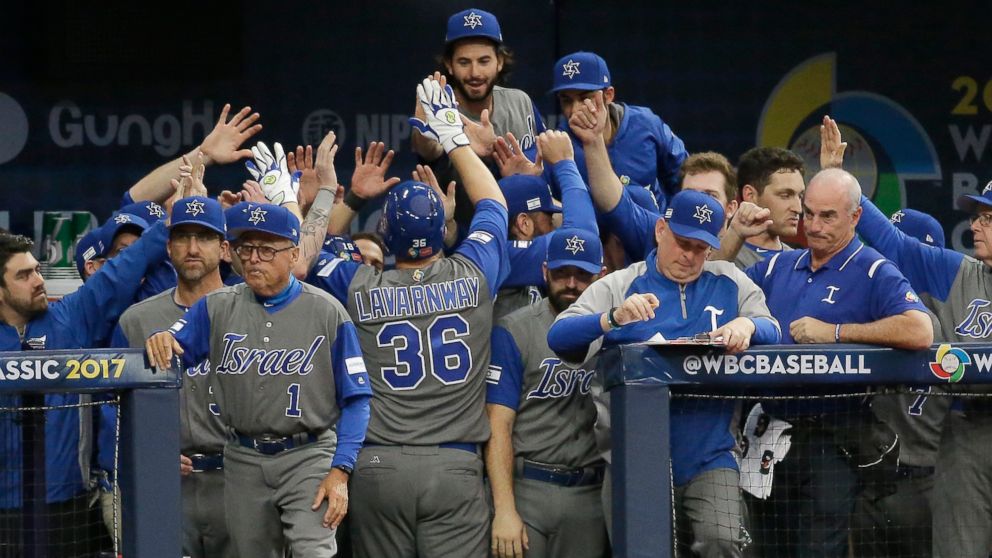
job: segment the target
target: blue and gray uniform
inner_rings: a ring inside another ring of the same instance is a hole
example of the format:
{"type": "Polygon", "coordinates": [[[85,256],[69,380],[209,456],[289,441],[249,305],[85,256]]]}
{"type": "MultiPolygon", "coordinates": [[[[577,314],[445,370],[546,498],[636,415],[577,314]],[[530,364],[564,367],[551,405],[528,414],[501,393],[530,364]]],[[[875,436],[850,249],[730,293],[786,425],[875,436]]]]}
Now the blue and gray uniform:
{"type": "Polygon", "coordinates": [[[490,199],[478,203],[469,233],[452,258],[442,258],[423,268],[379,271],[374,268],[335,258],[321,258],[306,280],[325,289],[345,304],[356,325],[372,383],[374,393],[366,447],[362,450],[352,481],[352,534],[357,556],[415,556],[419,555],[487,556],[489,512],[485,503],[479,445],[488,440],[490,431],[485,409],[485,377],[490,358],[493,298],[506,274],[507,213],[502,205],[490,199]]]}
{"type": "MultiPolygon", "coordinates": [[[[776,343],[780,337],[778,323],[771,317],[760,289],[730,262],[706,261],[697,280],[684,285],[673,282],[659,271],[653,250],[644,261],[608,275],[592,284],[572,306],[559,315],[548,334],[549,347],[568,362],[586,362],[603,346],[641,342],[659,333],[670,339],[712,331],[738,317],[751,318],[756,328],[751,340],[752,344],[776,343]],[[601,314],[619,306],[633,293],[654,293],[660,302],[653,319],[629,324],[604,334],[600,325],[601,314]]],[[[674,399],[672,403],[671,446],[673,480],[678,496],[687,495],[682,511],[688,513],[693,535],[697,543],[721,548],[730,555],[740,555],[740,509],[738,453],[735,433],[740,404],[730,400],[696,400],[674,399]]]]}
{"type": "Polygon", "coordinates": [[[183,349],[182,366],[194,369],[207,359],[210,363],[209,382],[220,409],[220,417],[231,433],[231,441],[224,447],[225,509],[229,531],[240,556],[277,556],[286,546],[297,556],[333,556],[336,550],[332,532],[321,525],[322,514],[310,510],[317,487],[334,466],[353,468],[365,436],[371,390],[353,322],[338,302],[319,290],[292,279],[283,292],[271,297],[259,297],[245,284],[224,288],[204,296],[170,328],[183,349]]]}

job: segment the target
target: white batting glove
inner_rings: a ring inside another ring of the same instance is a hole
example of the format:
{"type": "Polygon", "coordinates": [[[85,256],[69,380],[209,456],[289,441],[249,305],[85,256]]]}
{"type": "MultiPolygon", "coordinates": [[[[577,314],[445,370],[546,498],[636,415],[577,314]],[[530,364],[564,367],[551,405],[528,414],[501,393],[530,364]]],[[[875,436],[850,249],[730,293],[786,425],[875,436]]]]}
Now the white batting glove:
{"type": "Polygon", "coordinates": [[[439,82],[431,78],[426,78],[417,87],[417,96],[426,116],[426,122],[416,118],[411,118],[410,123],[424,135],[438,142],[444,149],[447,154],[458,147],[467,146],[471,143],[463,130],[463,125],[451,86],[447,85],[442,89],[439,82]]]}
{"type": "Polygon", "coordinates": [[[285,155],[283,148],[279,142],[274,143],[275,156],[264,142],[258,142],[256,146],[251,148],[254,160],[246,161],[246,167],[261,187],[264,194],[271,203],[278,205],[297,201],[298,180],[294,188],[292,176],[289,172],[285,155]]]}

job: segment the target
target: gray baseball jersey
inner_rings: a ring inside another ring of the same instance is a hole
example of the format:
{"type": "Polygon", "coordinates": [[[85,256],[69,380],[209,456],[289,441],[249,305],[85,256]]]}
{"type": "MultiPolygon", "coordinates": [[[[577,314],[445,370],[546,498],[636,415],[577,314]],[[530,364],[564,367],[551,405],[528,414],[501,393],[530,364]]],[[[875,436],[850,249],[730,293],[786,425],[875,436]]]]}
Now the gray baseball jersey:
{"type": "Polygon", "coordinates": [[[494,305],[494,310],[493,319],[498,320],[521,308],[525,307],[542,298],[540,292],[535,286],[525,286],[523,287],[505,288],[500,290],[497,295],[494,305]]]}
{"type": "Polygon", "coordinates": [[[210,378],[224,423],[246,436],[269,434],[287,436],[303,432],[322,432],[336,425],[340,414],[338,389],[341,401],[357,394],[369,394],[369,383],[348,315],[340,303],[318,288],[303,284],[297,297],[273,306],[263,305],[246,284],[219,289],[202,299],[170,329],[184,348],[183,364],[208,356],[213,368],[210,378]]]}
{"type": "Polygon", "coordinates": [[[489,363],[493,304],[485,276],[470,258],[457,254],[450,258],[444,258],[423,269],[396,269],[380,273],[368,266],[362,266],[355,273],[348,287],[348,310],[355,320],[373,386],[374,399],[367,435],[368,442],[383,444],[432,445],[450,442],[485,442],[489,436],[489,425],[484,406],[485,372],[489,363]]]}
{"type": "MultiPolygon", "coordinates": [[[[226,441],[227,431],[220,418],[220,411],[209,384],[210,361],[205,360],[191,368],[187,368],[180,392],[180,432],[181,452],[220,453],[226,441]]],[[[175,287],[131,306],[122,316],[119,322],[119,330],[114,334],[113,346],[143,348],[146,339],[154,333],[166,329],[184,316],[188,309],[176,303],[174,297],[175,287]]]]}
{"type": "Polygon", "coordinates": [[[492,361],[487,379],[487,403],[507,406],[517,412],[513,430],[513,446],[515,455],[529,460],[574,468],[587,466],[603,462],[596,451],[596,443],[593,429],[596,417],[596,410],[589,392],[590,384],[595,374],[591,361],[582,367],[569,367],[548,348],[547,332],[556,317],[548,299],[544,298],[512,313],[499,321],[493,332],[492,361]]]}
{"type": "Polygon", "coordinates": [[[760,261],[781,252],[793,250],[794,249],[782,242],[783,250],[771,250],[759,247],[745,242],[741,248],[734,262],[737,267],[742,270],[746,269],[751,266],[760,261]]]}

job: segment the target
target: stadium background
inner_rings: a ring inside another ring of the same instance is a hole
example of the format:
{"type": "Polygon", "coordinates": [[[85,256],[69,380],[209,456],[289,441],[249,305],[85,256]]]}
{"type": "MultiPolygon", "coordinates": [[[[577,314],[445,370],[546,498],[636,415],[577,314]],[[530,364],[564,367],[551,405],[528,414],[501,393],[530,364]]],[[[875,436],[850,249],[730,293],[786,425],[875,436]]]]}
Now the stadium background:
{"type": "MultiPolygon", "coordinates": [[[[225,101],[259,110],[265,128],[259,138],[291,145],[317,141],[324,130],[334,126],[345,148],[338,158],[339,179],[348,183],[354,145],[379,138],[401,154],[392,171],[406,178],[414,162],[406,119],[413,107],[413,87],[434,65],[434,56],[441,52],[447,15],[470,6],[495,12],[518,62],[509,83],[530,93],[551,125],[557,102],[546,94],[555,58],[578,49],[595,51],[607,59],[620,101],[652,107],[684,140],[689,151],[716,150],[735,158],[758,142],[760,128],[802,152],[802,136],[827,109],[819,102],[841,93],[875,103],[887,110],[854,110],[839,122],[862,135],[862,159],[892,200],[904,194],[909,206],[932,213],[945,225],[949,246],[968,248],[967,222],[952,203],[963,190],[980,190],[992,175],[992,73],[987,62],[992,45],[987,26],[987,5],[951,2],[922,6],[863,5],[854,3],[724,6],[696,3],[562,1],[558,2],[478,1],[422,2],[220,3],[97,5],[52,1],[15,7],[0,40],[0,190],[11,229],[24,234],[34,234],[35,211],[85,209],[105,220],[126,188],[157,165],[191,148],[208,131],[225,101]],[[792,81],[792,98],[772,100],[772,91],[800,66],[820,56],[820,73],[792,81]]],[[[248,175],[236,165],[207,172],[211,190],[238,186],[248,175]]]]}

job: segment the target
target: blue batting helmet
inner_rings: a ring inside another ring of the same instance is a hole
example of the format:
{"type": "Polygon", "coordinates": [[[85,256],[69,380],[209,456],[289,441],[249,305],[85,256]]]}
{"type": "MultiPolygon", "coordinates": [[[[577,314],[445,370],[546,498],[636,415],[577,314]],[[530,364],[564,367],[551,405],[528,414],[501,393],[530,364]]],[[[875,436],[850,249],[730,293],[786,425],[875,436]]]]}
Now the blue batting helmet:
{"type": "Polygon", "coordinates": [[[429,186],[421,182],[407,181],[394,187],[387,193],[381,218],[378,224],[378,231],[390,251],[400,260],[418,260],[428,258],[442,251],[445,232],[445,216],[443,203],[435,191],[429,186]]]}

